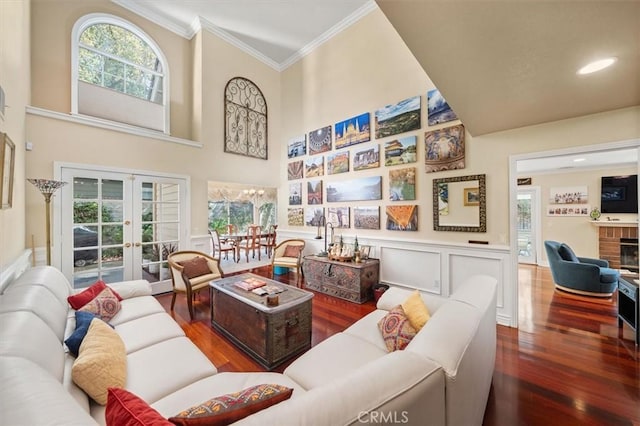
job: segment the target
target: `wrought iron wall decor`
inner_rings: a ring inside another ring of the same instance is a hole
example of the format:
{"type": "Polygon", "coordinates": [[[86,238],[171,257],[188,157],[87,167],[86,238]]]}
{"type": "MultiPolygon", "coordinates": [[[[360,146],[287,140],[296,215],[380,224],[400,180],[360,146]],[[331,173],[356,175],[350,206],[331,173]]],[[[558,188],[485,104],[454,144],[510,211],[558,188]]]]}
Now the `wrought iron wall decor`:
{"type": "Polygon", "coordinates": [[[225,139],[224,152],[238,154],[267,160],[268,151],[267,146],[267,106],[266,101],[260,89],[250,80],[240,77],[235,77],[228,82],[225,88],[225,139]]]}

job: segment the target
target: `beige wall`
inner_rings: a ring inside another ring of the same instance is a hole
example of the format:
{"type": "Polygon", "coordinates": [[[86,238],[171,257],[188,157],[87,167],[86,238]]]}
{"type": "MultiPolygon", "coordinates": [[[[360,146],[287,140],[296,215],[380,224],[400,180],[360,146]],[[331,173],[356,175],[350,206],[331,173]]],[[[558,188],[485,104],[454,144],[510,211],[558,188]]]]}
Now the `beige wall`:
{"type": "MultiPolygon", "coordinates": [[[[356,230],[358,235],[370,235],[398,238],[445,241],[464,243],[470,239],[487,241],[492,244],[509,244],[509,155],[640,138],[640,107],[632,108],[507,131],[473,138],[466,134],[466,169],[426,174],[424,167],[424,131],[433,129],[426,126],[426,92],[434,86],[380,10],[375,10],[283,72],[283,76],[282,133],[284,140],[365,112],[374,113],[376,109],[412,96],[422,95],[422,130],[401,135],[418,134],[418,156],[417,203],[419,207],[419,232],[384,231],[384,206],[394,204],[388,201],[388,168],[383,166],[377,169],[323,177],[324,181],[378,175],[383,176],[383,196],[381,212],[381,231],[356,230]],[[471,174],[487,174],[487,234],[434,231],[432,221],[432,179],[471,174]]],[[[288,227],[286,223],[287,188],[288,183],[284,164],[288,162],[284,146],[282,146],[283,166],[280,172],[281,187],[279,221],[283,229],[312,231],[310,228],[288,227]]],[[[379,143],[382,147],[393,136],[366,144],[379,143]]],[[[348,149],[353,151],[366,145],[362,144],[348,149]]],[[[437,127],[443,127],[458,123],[454,121],[437,127]]],[[[345,235],[357,233],[352,227],[345,235]]],[[[357,203],[343,203],[352,207],[357,203]]]]}
{"type": "MultiPolygon", "coordinates": [[[[566,243],[575,251],[578,256],[599,258],[598,247],[598,227],[594,225],[589,217],[578,217],[572,216],[556,217],[547,215],[547,209],[549,205],[550,188],[586,186],[588,191],[588,205],[590,209],[596,207],[600,208],[601,176],[609,176],[631,174],[637,174],[637,167],[618,167],[580,172],[545,174],[528,174],[532,179],[532,186],[540,187],[540,203],[541,233],[542,241],[553,240],[566,243]]],[[[625,221],[637,221],[638,214],[604,214],[600,221],[605,221],[607,217],[616,218],[625,221]]],[[[546,253],[542,247],[541,259],[546,263],[546,253]]]]}
{"type": "MultiPolygon", "coordinates": [[[[15,261],[25,248],[25,152],[24,148],[25,138],[25,107],[29,104],[30,94],[29,80],[30,68],[29,46],[30,34],[30,1],[0,1],[0,84],[5,91],[7,107],[4,118],[0,118],[0,131],[8,134],[16,146],[13,200],[12,207],[8,209],[0,210],[0,270],[4,272],[5,266],[15,261]]],[[[44,202],[40,194],[42,205],[43,209],[44,202]]]]}

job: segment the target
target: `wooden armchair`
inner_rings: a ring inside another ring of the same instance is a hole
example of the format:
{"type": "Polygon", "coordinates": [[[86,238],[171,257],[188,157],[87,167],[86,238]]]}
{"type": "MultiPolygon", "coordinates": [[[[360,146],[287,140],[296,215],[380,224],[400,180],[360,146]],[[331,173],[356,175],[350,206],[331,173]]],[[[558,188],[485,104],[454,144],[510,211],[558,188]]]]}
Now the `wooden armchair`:
{"type": "Polygon", "coordinates": [[[191,321],[194,315],[193,304],[193,298],[198,291],[209,288],[209,282],[223,277],[223,273],[219,266],[219,260],[212,257],[204,253],[196,251],[177,251],[170,254],[167,259],[170,269],[172,281],[173,293],[171,304],[171,310],[173,311],[177,293],[185,293],[191,321]]]}
{"type": "Polygon", "coordinates": [[[278,266],[286,268],[295,268],[297,276],[297,286],[301,286],[301,273],[302,257],[305,246],[305,241],[301,239],[289,239],[281,242],[275,247],[272,260],[272,279],[274,272],[274,268],[278,266]]]}
{"type": "Polygon", "coordinates": [[[228,253],[232,251],[234,261],[236,261],[236,249],[233,244],[229,244],[222,242],[217,231],[218,230],[209,230],[212,240],[212,257],[220,260],[223,252],[228,260],[228,253]]]}

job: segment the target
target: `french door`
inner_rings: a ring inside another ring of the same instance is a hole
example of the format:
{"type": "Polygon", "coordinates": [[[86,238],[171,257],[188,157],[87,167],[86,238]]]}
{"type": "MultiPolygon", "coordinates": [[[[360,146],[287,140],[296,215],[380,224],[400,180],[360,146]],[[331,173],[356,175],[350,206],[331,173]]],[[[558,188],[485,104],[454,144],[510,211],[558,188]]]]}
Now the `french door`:
{"type": "Polygon", "coordinates": [[[517,210],[518,214],[517,225],[518,259],[520,263],[524,263],[537,264],[538,260],[539,239],[540,231],[539,222],[540,224],[539,193],[539,188],[533,187],[525,189],[518,189],[517,200],[517,210]]]}
{"type": "Polygon", "coordinates": [[[107,283],[135,279],[146,279],[152,283],[154,293],[171,290],[170,277],[166,261],[167,255],[187,245],[187,181],[182,178],[126,173],[115,171],[98,171],[64,166],[61,170],[61,179],[70,184],[63,187],[60,195],[61,211],[61,269],[76,289],[86,287],[100,278],[107,283]]]}

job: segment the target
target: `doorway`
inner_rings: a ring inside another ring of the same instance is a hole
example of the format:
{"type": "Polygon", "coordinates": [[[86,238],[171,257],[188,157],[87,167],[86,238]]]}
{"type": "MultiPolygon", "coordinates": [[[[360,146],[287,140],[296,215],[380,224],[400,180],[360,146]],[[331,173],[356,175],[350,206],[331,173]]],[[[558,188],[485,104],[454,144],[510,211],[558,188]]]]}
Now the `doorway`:
{"type": "Polygon", "coordinates": [[[171,290],[170,277],[166,260],[169,254],[187,245],[188,217],[187,180],[184,178],[89,168],[62,166],[61,179],[70,184],[63,187],[60,196],[60,239],[61,269],[75,288],[84,288],[99,280],[109,283],[128,280],[145,279],[150,281],[154,294],[171,290]]]}
{"type": "Polygon", "coordinates": [[[518,263],[538,264],[538,257],[540,234],[540,204],[539,200],[540,194],[540,187],[530,187],[528,188],[518,188],[517,199],[517,243],[518,263]]]}

